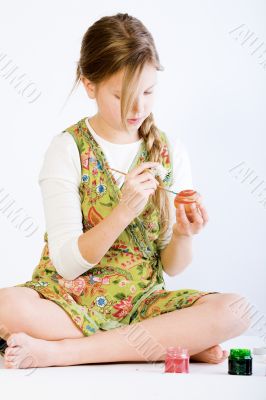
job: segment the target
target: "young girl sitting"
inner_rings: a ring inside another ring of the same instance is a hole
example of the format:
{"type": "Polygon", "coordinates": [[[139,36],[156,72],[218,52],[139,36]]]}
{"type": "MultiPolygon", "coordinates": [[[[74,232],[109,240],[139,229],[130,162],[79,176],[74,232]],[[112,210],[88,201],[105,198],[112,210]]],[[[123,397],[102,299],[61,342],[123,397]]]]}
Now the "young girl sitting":
{"type": "Polygon", "coordinates": [[[6,368],[22,368],[71,365],[103,362],[138,361],[164,361],[167,347],[179,345],[188,349],[192,361],[218,363],[227,359],[228,353],[222,350],[218,343],[241,334],[249,325],[249,321],[237,318],[230,306],[245,299],[240,294],[212,292],[188,288],[169,291],[164,286],[163,271],[170,276],[179,275],[192,261],[192,236],[198,234],[208,221],[207,211],[202,203],[192,209],[193,221],[189,220],[182,205],[175,209],[173,191],[191,189],[192,184],[187,153],[178,140],[173,151],[165,133],[156,126],[152,112],[157,72],[163,70],[151,34],[139,20],[127,14],[119,14],[103,17],[90,26],[83,37],[77,69],[76,83],[82,82],[89,98],[96,100],[98,109],[95,115],[82,118],[54,138],[47,151],[39,179],[42,191],[46,222],[45,242],[39,264],[35,267],[31,280],[13,287],[0,289],[0,315],[2,347],[6,368]],[[154,174],[152,168],[159,165],[166,172],[164,176],[154,174]],[[137,329],[137,339],[131,340],[137,329]]]}

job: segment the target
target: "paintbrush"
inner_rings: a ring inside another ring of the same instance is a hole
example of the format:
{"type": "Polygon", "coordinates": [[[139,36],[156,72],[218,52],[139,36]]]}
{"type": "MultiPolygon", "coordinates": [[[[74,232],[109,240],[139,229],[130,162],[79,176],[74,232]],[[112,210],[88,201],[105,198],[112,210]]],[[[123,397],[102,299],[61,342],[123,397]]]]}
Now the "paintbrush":
{"type": "MultiPolygon", "coordinates": [[[[178,193],[174,191],[167,189],[164,187],[159,185],[158,187],[169,192],[174,194],[177,195],[178,193]]],[[[126,176],[128,174],[126,173],[125,173],[116,169],[109,167],[109,169],[119,173],[126,176]]],[[[152,172],[148,169],[143,170],[145,171],[153,173],[154,172],[152,172]]],[[[159,172],[158,171],[158,175],[162,176],[163,175],[159,172]]],[[[162,168],[164,168],[163,166],[162,168]]],[[[156,171],[156,168],[155,169],[156,171]]]]}

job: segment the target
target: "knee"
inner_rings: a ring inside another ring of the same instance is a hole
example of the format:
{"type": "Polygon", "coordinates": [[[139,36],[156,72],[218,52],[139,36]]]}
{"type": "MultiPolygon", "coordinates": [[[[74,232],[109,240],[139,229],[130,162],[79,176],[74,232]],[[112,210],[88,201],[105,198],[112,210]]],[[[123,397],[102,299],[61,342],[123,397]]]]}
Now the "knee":
{"type": "Polygon", "coordinates": [[[10,288],[0,288],[0,298],[1,300],[2,296],[4,296],[7,292],[9,289],[10,288]]]}
{"type": "Polygon", "coordinates": [[[1,305],[1,300],[7,298],[16,297],[17,299],[17,288],[13,286],[9,287],[3,288],[0,288],[0,303],[1,305]]]}
{"type": "Polygon", "coordinates": [[[0,321],[3,322],[3,317],[9,313],[11,311],[12,315],[15,311],[14,309],[12,313],[12,308],[14,305],[15,300],[16,298],[16,303],[19,303],[17,296],[16,297],[13,289],[15,288],[12,287],[8,288],[4,288],[0,289],[0,321]]]}
{"type": "Polygon", "coordinates": [[[17,328],[18,321],[22,321],[26,319],[27,315],[31,314],[32,306],[32,302],[30,298],[26,296],[18,296],[22,293],[18,293],[18,292],[16,287],[9,287],[0,290],[0,338],[1,336],[1,331],[12,331],[17,328]]]}
{"type": "Polygon", "coordinates": [[[241,294],[235,293],[219,293],[216,298],[213,298],[212,304],[215,316],[216,316],[219,329],[224,331],[228,334],[234,336],[240,335],[244,332],[250,327],[251,321],[249,315],[250,304],[247,298],[241,294]]]}
{"type": "Polygon", "coordinates": [[[0,338],[2,338],[6,340],[7,338],[10,334],[8,316],[8,312],[10,293],[9,288],[1,288],[0,291],[0,338]]]}

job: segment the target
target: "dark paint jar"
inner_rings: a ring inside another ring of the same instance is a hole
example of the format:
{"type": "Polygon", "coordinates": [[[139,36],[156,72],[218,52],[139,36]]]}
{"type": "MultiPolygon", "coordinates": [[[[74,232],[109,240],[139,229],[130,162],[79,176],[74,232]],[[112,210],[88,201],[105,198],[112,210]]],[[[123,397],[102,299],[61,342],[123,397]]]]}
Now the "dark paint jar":
{"type": "Polygon", "coordinates": [[[237,375],[252,375],[252,359],[251,352],[249,349],[233,348],[235,349],[230,349],[230,354],[228,358],[228,374],[237,375]]]}

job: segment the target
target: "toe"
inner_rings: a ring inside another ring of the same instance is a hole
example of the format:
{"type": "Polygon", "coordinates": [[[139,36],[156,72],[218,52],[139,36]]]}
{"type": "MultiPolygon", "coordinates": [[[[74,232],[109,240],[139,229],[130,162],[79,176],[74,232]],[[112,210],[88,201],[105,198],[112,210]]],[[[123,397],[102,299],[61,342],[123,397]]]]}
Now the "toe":
{"type": "Polygon", "coordinates": [[[223,355],[223,352],[220,346],[218,345],[216,345],[212,347],[209,350],[209,354],[210,358],[215,359],[213,360],[218,360],[222,359],[223,355]]]}
{"type": "Polygon", "coordinates": [[[8,355],[10,356],[5,356],[5,360],[8,362],[12,362],[15,361],[16,357],[14,356],[12,356],[8,355]]]}
{"type": "Polygon", "coordinates": [[[5,361],[4,366],[6,366],[4,367],[8,369],[12,369],[16,368],[16,362],[14,361],[5,361]]]}
{"type": "Polygon", "coordinates": [[[18,334],[11,334],[7,340],[7,345],[10,347],[12,347],[16,345],[16,335],[18,334]]]}
{"type": "Polygon", "coordinates": [[[223,350],[223,358],[228,358],[229,354],[230,353],[226,350],[223,350]]]}
{"type": "Polygon", "coordinates": [[[21,332],[19,333],[15,333],[11,334],[7,340],[7,345],[10,347],[19,346],[24,344],[27,337],[27,335],[25,333],[21,332]]]}
{"type": "Polygon", "coordinates": [[[216,364],[217,363],[219,363],[223,361],[227,358],[227,351],[222,349],[220,345],[216,345],[209,349],[209,355],[208,353],[209,361],[216,364]]]}
{"type": "Polygon", "coordinates": [[[9,356],[17,354],[18,350],[18,347],[7,347],[5,351],[5,356],[9,356]]]}
{"type": "Polygon", "coordinates": [[[6,347],[5,354],[4,352],[5,357],[11,354],[11,349],[13,348],[9,347],[7,349],[6,347]]]}
{"type": "Polygon", "coordinates": [[[215,349],[214,354],[217,359],[218,359],[222,358],[223,354],[223,352],[220,346],[218,345],[219,346],[215,346],[215,349]]]}

